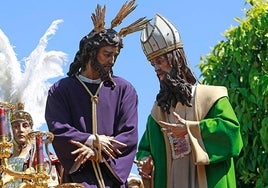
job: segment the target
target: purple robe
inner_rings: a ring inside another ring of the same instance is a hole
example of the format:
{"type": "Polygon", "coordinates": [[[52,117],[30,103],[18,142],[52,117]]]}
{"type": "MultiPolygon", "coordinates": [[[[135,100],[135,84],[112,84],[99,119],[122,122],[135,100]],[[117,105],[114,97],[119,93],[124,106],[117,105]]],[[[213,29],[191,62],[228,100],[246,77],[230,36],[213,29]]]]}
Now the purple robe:
{"type": "MultiPolygon", "coordinates": [[[[67,77],[58,81],[50,88],[47,100],[45,116],[49,131],[54,134],[53,146],[57,155],[65,170],[63,179],[67,182],[83,183],[87,187],[96,187],[98,184],[90,160],[72,175],[68,173],[74,162],[75,156],[70,153],[78,148],[70,143],[70,139],[84,143],[92,133],[92,111],[91,98],[89,94],[76,77],[67,77]]],[[[99,101],[97,105],[97,133],[100,135],[114,136],[115,139],[126,144],[127,147],[118,146],[118,148],[123,154],[114,160],[109,158],[107,161],[111,169],[104,164],[100,163],[102,174],[106,187],[126,187],[126,181],[131,170],[137,147],[138,137],[138,133],[137,124],[138,120],[137,113],[138,98],[135,88],[127,81],[119,77],[113,76],[116,86],[113,91],[108,87],[102,86],[99,93],[99,101]]],[[[100,84],[92,84],[84,82],[94,95],[99,85],[100,84]]]]}

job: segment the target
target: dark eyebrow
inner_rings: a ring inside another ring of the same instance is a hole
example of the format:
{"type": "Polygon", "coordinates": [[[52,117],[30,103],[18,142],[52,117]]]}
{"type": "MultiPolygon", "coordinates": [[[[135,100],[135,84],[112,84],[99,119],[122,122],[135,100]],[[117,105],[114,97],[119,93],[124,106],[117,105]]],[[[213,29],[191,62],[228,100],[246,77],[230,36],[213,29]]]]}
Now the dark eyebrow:
{"type": "Polygon", "coordinates": [[[112,51],[114,50],[104,49],[104,51],[102,52],[111,54],[115,53],[115,56],[116,55],[120,54],[119,53],[118,49],[116,52],[112,51]]]}

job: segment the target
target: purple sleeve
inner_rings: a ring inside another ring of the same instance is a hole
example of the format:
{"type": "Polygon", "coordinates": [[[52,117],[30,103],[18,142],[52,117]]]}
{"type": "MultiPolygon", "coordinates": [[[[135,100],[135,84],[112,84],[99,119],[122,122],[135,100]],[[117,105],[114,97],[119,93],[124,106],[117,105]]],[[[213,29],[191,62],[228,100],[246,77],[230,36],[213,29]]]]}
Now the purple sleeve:
{"type": "Polygon", "coordinates": [[[71,152],[76,149],[71,143],[70,145],[70,140],[75,140],[84,143],[90,135],[90,134],[78,130],[75,125],[72,125],[72,118],[70,110],[68,106],[69,104],[66,97],[67,93],[60,87],[60,83],[56,83],[50,88],[47,100],[45,116],[47,123],[49,131],[54,134],[53,146],[57,155],[64,167],[68,170],[73,164],[75,156],[71,155],[71,152]]]}

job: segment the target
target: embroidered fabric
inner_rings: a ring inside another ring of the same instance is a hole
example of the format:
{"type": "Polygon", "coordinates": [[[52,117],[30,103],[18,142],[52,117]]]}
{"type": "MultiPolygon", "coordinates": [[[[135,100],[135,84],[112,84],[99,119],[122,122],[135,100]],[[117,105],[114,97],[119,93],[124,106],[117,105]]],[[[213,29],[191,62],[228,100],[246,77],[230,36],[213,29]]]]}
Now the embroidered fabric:
{"type": "Polygon", "coordinates": [[[174,137],[172,137],[169,133],[168,136],[171,148],[172,154],[172,158],[175,159],[182,158],[186,155],[188,155],[191,151],[190,143],[189,139],[189,135],[187,134],[184,135],[178,138],[174,137]]]}

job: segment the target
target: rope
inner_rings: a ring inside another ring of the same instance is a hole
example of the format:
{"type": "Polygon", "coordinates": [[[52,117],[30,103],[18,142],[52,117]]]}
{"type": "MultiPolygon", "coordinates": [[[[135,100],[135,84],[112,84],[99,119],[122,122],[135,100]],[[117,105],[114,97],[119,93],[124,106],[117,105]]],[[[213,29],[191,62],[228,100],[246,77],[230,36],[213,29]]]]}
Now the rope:
{"type": "Polygon", "coordinates": [[[100,187],[101,188],[105,188],[105,185],[101,170],[99,164],[102,158],[101,155],[101,148],[98,135],[97,134],[97,112],[98,96],[97,96],[103,84],[103,82],[101,82],[94,96],[92,93],[80,78],[79,78],[77,74],[76,77],[86,90],[89,94],[91,98],[92,108],[92,118],[93,134],[95,135],[97,144],[97,153],[94,149],[96,155],[96,159],[98,160],[94,161],[92,160],[93,169],[100,187]]]}

